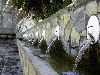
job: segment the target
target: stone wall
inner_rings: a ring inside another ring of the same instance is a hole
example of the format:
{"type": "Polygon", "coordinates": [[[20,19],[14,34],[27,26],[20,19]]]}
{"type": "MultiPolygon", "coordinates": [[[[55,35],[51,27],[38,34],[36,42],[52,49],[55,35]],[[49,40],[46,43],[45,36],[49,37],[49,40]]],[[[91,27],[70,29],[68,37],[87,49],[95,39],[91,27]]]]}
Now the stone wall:
{"type": "Polygon", "coordinates": [[[35,34],[37,30],[39,32],[39,36],[38,38],[39,40],[42,36],[43,29],[46,29],[45,40],[46,40],[48,45],[49,45],[49,44],[53,38],[54,36],[55,38],[55,29],[57,25],[60,27],[60,31],[59,31],[61,39],[63,43],[65,49],[69,54],[76,55],[78,51],[78,49],[81,44],[86,38],[86,29],[87,23],[89,19],[90,16],[95,15],[98,17],[100,23],[100,1],[96,0],[97,1],[91,0],[93,1],[87,0],[89,1],[85,0],[73,0],[73,3],[63,9],[61,9],[61,10],[50,17],[39,23],[34,26],[30,29],[25,32],[22,33],[22,35],[24,34],[28,34],[28,37],[30,33],[33,33],[34,34],[33,38],[36,37],[35,34]]]}
{"type": "Polygon", "coordinates": [[[2,24],[1,22],[1,28],[2,32],[0,33],[5,33],[6,35],[6,33],[10,34],[10,33],[14,32],[14,28],[13,30],[14,25],[12,23],[13,15],[11,9],[6,5],[6,1],[8,0],[4,1],[2,0],[3,4],[2,3],[0,4],[4,5],[2,8],[1,13],[2,19],[1,20],[2,24]]]}
{"type": "Polygon", "coordinates": [[[24,42],[23,44],[20,40],[16,40],[18,49],[19,50],[19,54],[20,58],[23,71],[23,75],[57,75],[59,74],[52,69],[54,68],[51,68],[49,64],[42,60],[38,57],[34,56],[31,50],[32,49],[30,49],[24,45],[26,44],[24,42]]]}
{"type": "Polygon", "coordinates": [[[6,5],[7,0],[0,0],[0,34],[15,34],[15,29],[17,28],[15,28],[17,23],[18,23],[17,17],[14,15],[17,14],[13,12],[11,8],[11,5],[12,1],[9,1],[8,5],[6,5]]]}

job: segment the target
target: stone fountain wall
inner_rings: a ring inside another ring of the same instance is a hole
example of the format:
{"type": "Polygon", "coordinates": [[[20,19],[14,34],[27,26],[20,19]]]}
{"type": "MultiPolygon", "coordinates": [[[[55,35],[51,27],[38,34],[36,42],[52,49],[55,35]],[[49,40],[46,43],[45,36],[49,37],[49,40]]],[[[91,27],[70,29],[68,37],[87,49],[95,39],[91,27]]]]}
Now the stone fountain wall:
{"type": "Polygon", "coordinates": [[[16,17],[16,13],[17,13],[16,9],[13,10],[11,9],[12,1],[9,1],[8,5],[6,5],[6,2],[9,0],[0,0],[0,34],[15,34],[16,25],[18,22],[18,17],[16,17]]]}
{"type": "Polygon", "coordinates": [[[34,34],[34,38],[35,36],[36,31],[39,31],[39,35],[38,39],[40,39],[42,35],[43,29],[46,29],[46,34],[45,38],[46,36],[45,41],[46,39],[48,46],[49,44],[55,35],[55,29],[58,24],[60,28],[60,36],[63,43],[64,47],[66,51],[67,52],[72,55],[76,55],[78,51],[78,48],[81,44],[86,38],[86,26],[90,16],[92,15],[96,15],[98,18],[100,23],[100,1],[98,0],[94,1],[94,0],[91,1],[87,0],[89,1],[85,0],[72,0],[73,2],[73,3],[63,9],[62,9],[53,15],[41,22],[37,24],[30,29],[22,33],[22,35],[24,34],[28,34],[32,33],[34,34]]]}

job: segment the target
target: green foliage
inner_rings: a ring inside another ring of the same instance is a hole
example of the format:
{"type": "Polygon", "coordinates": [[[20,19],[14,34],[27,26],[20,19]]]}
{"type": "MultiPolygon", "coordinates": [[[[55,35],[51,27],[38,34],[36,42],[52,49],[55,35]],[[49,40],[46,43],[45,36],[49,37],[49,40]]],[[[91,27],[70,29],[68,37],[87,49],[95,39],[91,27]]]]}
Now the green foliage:
{"type": "Polygon", "coordinates": [[[14,7],[17,7],[18,9],[22,7],[24,9],[22,10],[28,13],[31,11],[35,16],[35,18],[44,19],[55,13],[64,7],[72,2],[71,0],[12,0],[13,2],[14,7]]]}
{"type": "Polygon", "coordinates": [[[50,54],[51,56],[56,58],[60,58],[60,60],[66,60],[71,63],[71,61],[72,63],[74,59],[69,55],[68,55],[64,49],[63,44],[60,38],[60,40],[57,39],[52,45],[50,49],[50,54]],[[67,60],[68,59],[70,60],[67,60]]]}
{"type": "Polygon", "coordinates": [[[85,71],[89,71],[90,73],[90,75],[96,75],[100,74],[100,66],[99,68],[100,64],[100,47],[99,43],[95,43],[97,44],[90,45],[90,46],[86,51],[83,56],[80,62],[79,63],[78,67],[77,67],[79,70],[84,69],[85,71]]]}
{"type": "Polygon", "coordinates": [[[44,39],[39,47],[41,49],[41,53],[45,54],[45,53],[47,49],[47,44],[45,40],[44,39]]]}

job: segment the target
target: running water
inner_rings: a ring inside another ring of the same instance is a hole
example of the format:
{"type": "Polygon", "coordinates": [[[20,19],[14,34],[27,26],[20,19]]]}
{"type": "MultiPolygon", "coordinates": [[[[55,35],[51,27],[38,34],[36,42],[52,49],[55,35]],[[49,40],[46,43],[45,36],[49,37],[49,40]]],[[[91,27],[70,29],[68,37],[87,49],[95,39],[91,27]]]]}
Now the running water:
{"type": "Polygon", "coordinates": [[[51,47],[55,40],[58,39],[59,41],[59,26],[57,24],[55,31],[55,35],[56,37],[52,40],[47,49],[46,53],[49,53],[51,47]]]}
{"type": "Polygon", "coordinates": [[[74,72],[75,70],[77,67],[77,66],[81,59],[83,54],[84,54],[85,50],[90,46],[91,40],[85,40],[83,43],[82,47],[81,47],[77,56],[75,62],[73,69],[74,72]]]}
{"type": "Polygon", "coordinates": [[[38,47],[39,47],[44,39],[43,36],[39,41],[38,47]]]}
{"type": "Polygon", "coordinates": [[[54,37],[52,41],[47,48],[46,53],[38,56],[41,58],[45,58],[50,57],[49,52],[52,45],[57,38],[56,36],[55,39],[54,37]]]}
{"type": "Polygon", "coordinates": [[[42,42],[45,38],[45,32],[46,30],[44,28],[42,35],[42,37],[39,41],[39,45],[37,46],[40,46],[42,42]]]}
{"type": "Polygon", "coordinates": [[[47,49],[46,54],[48,54],[52,45],[57,38],[56,36],[49,45],[47,49]]]}
{"type": "Polygon", "coordinates": [[[83,43],[82,47],[81,47],[77,57],[76,56],[75,64],[73,69],[74,71],[77,67],[79,61],[80,62],[81,59],[83,54],[84,54],[85,50],[91,45],[89,44],[93,44],[96,43],[99,39],[99,30],[100,32],[99,27],[100,29],[99,25],[99,21],[97,17],[95,16],[91,16],[88,22],[87,29],[87,40],[83,43]],[[94,33],[94,31],[95,31],[95,32],[94,33]]]}

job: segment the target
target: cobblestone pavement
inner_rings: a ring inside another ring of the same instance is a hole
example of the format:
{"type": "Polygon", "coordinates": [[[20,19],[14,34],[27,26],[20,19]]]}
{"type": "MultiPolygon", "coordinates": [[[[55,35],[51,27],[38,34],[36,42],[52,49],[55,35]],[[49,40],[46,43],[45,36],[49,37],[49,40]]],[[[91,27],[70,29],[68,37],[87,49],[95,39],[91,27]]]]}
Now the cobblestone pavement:
{"type": "Polygon", "coordinates": [[[4,41],[4,39],[0,39],[0,75],[23,75],[21,66],[20,62],[21,64],[20,60],[20,56],[19,58],[17,47],[13,39],[8,39],[10,40],[5,39],[4,41]]]}

